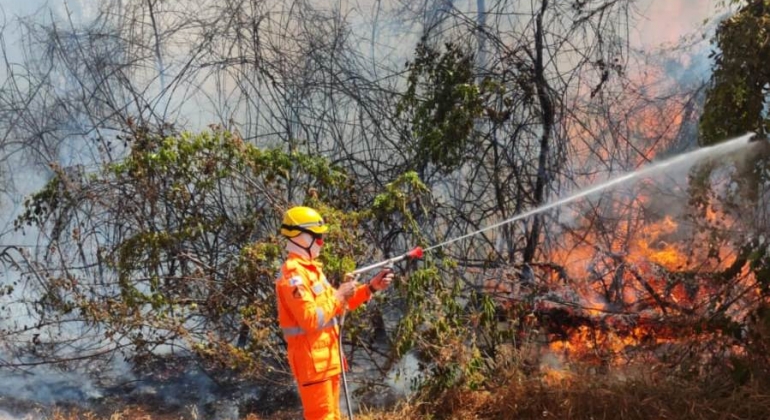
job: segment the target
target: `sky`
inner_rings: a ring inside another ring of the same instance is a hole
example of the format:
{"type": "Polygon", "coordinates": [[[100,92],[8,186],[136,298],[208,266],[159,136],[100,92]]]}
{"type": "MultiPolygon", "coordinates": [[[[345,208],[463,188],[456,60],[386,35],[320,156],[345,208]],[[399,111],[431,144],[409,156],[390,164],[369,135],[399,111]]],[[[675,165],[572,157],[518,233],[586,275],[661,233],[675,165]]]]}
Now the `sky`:
{"type": "Polygon", "coordinates": [[[703,28],[704,20],[717,15],[713,0],[645,0],[637,2],[636,8],[642,16],[638,20],[636,29],[631,32],[631,40],[632,44],[642,48],[653,48],[663,45],[670,45],[695,32],[698,36],[699,29],[703,28]]]}
{"type": "MultiPolygon", "coordinates": [[[[629,34],[629,41],[632,48],[651,52],[660,47],[664,48],[672,46],[683,39],[689,39],[704,46],[708,45],[701,35],[704,31],[704,22],[720,13],[712,0],[638,0],[634,3],[636,22],[629,34]]],[[[71,18],[76,24],[95,16],[98,6],[103,0],[0,0],[0,21],[6,26],[5,37],[5,50],[12,62],[20,54],[17,45],[18,17],[36,16],[47,16],[51,13],[63,17],[69,12],[71,18]]],[[[372,0],[344,0],[342,7],[354,8],[358,14],[374,13],[375,7],[369,4],[372,0]]],[[[367,37],[372,29],[362,27],[362,36],[367,37]]],[[[465,0],[453,0],[458,8],[463,6],[465,0]]],[[[0,78],[5,78],[5,69],[0,67],[0,78]]],[[[475,2],[468,0],[468,7],[474,8],[475,2]]],[[[402,44],[399,40],[395,39],[396,44],[402,44]]]]}
{"type": "MultiPolygon", "coordinates": [[[[706,57],[708,41],[703,39],[704,22],[720,13],[713,4],[713,0],[637,0],[634,5],[636,13],[635,25],[629,34],[629,41],[634,49],[655,53],[656,49],[670,47],[685,39],[696,40],[701,48],[690,50],[706,57]]],[[[61,18],[69,12],[71,18],[76,25],[95,16],[98,5],[104,0],[0,0],[0,21],[6,28],[4,34],[4,52],[13,63],[22,61],[18,44],[18,18],[32,16],[50,20],[49,13],[61,18]]],[[[359,13],[366,13],[372,10],[371,0],[343,0],[343,7],[355,7],[359,13]]],[[[708,61],[702,57],[702,68],[696,69],[685,65],[679,70],[687,73],[697,73],[701,78],[708,69],[708,61]]],[[[468,7],[475,6],[475,0],[453,0],[459,8],[467,2],[468,7]]],[[[207,115],[185,115],[194,120],[207,120],[207,115]]],[[[0,65],[0,80],[5,78],[6,69],[0,65]]],[[[371,30],[361,26],[359,30],[364,32],[367,37],[371,30]]],[[[204,113],[203,108],[195,106],[198,113],[204,113]]],[[[680,61],[687,61],[689,57],[685,55],[680,61]]],[[[3,224],[0,217],[0,231],[3,224]]],[[[676,80],[681,80],[683,76],[678,76],[676,80]]]]}
{"type": "MultiPolygon", "coordinates": [[[[712,0],[637,0],[636,9],[645,17],[639,18],[637,29],[631,32],[631,41],[635,46],[650,48],[663,44],[672,43],[702,26],[704,20],[715,15],[717,11],[712,0]]],[[[65,7],[71,11],[74,18],[87,17],[92,14],[100,0],[0,0],[0,5],[7,21],[16,16],[26,16],[41,11],[47,4],[59,13],[64,13],[65,7]]]]}

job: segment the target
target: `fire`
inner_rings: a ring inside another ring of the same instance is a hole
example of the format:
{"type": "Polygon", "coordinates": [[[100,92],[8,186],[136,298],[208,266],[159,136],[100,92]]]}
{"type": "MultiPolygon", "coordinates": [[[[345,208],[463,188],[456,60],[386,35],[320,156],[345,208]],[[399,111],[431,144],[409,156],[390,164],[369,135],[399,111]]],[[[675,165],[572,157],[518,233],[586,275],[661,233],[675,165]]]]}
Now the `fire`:
{"type": "Polygon", "coordinates": [[[564,368],[556,368],[548,366],[543,366],[540,370],[542,377],[543,382],[549,385],[557,385],[571,380],[575,377],[574,373],[564,368]]]}
{"type": "MultiPolygon", "coordinates": [[[[601,200],[562,210],[567,228],[543,258],[561,268],[543,270],[542,279],[557,296],[563,296],[567,308],[578,317],[593,320],[585,324],[571,327],[562,335],[549,337],[548,351],[564,356],[602,356],[608,363],[620,363],[631,350],[645,346],[652,349],[679,341],[682,337],[649,320],[698,313],[720,293],[710,275],[727,270],[736,262],[737,255],[729,234],[739,224],[727,211],[712,203],[698,215],[687,204],[690,196],[684,175],[680,186],[667,180],[650,179],[636,184],[628,191],[609,191],[601,200]],[[633,316],[641,325],[612,325],[611,319],[633,316]],[[577,300],[569,298],[577,292],[577,300]]],[[[629,171],[643,166],[674,144],[684,124],[694,124],[694,114],[683,111],[685,100],[674,95],[670,100],[654,104],[641,98],[620,103],[615,111],[624,116],[626,126],[616,132],[600,118],[575,119],[568,127],[572,148],[585,167],[611,167],[608,162],[627,162],[629,171]],[[606,133],[607,139],[597,144],[597,133],[606,133]],[[632,141],[637,147],[623,147],[632,141]]],[[[664,74],[652,71],[639,76],[638,86],[653,86],[652,96],[664,74]]],[[[599,172],[592,172],[581,178],[581,184],[590,185],[602,180],[599,172]]],[[[545,376],[550,377],[562,375],[552,369],[545,376]]],[[[559,302],[544,305],[546,310],[559,306],[559,302]]],[[[742,275],[748,278],[748,270],[744,267],[742,275]]]]}
{"type": "Polygon", "coordinates": [[[658,331],[642,326],[625,329],[619,327],[611,328],[595,328],[586,324],[577,328],[569,337],[561,339],[555,338],[549,345],[549,349],[556,354],[586,353],[591,352],[604,353],[605,357],[610,357],[618,361],[629,348],[643,345],[654,345],[674,342],[674,337],[662,335],[658,331]]]}
{"type": "Polygon", "coordinates": [[[630,253],[630,259],[637,263],[643,263],[648,261],[662,266],[670,270],[681,270],[687,263],[687,259],[676,245],[665,241],[661,238],[675,233],[678,226],[670,216],[665,216],[662,221],[643,227],[641,232],[634,242],[634,246],[630,253]]]}
{"type": "MultiPolygon", "coordinates": [[[[732,267],[738,257],[731,234],[742,224],[720,205],[718,196],[706,207],[690,206],[690,188],[686,173],[680,173],[674,182],[672,173],[668,178],[652,178],[606,191],[601,198],[591,197],[583,202],[559,208],[560,225],[565,228],[546,248],[540,264],[535,264],[538,275],[538,296],[548,295],[534,304],[535,311],[543,315],[540,323],[550,323],[545,330],[558,332],[548,334],[546,352],[565,362],[570,358],[592,359],[605,364],[619,364],[646,348],[647,356],[660,347],[671,348],[690,339],[708,341],[705,334],[697,329],[676,331],[667,325],[673,319],[681,320],[700,316],[731,298],[723,296],[717,276],[732,267]],[[553,321],[551,315],[555,310],[569,313],[568,319],[553,321]]],[[[572,157],[578,157],[576,167],[596,169],[576,176],[580,185],[594,185],[608,177],[606,171],[615,174],[632,171],[647,164],[675,146],[681,134],[697,123],[697,115],[685,106],[691,98],[687,96],[668,95],[668,101],[649,100],[668,88],[659,82],[666,78],[662,71],[639,75],[635,85],[644,87],[650,98],[634,97],[613,101],[613,114],[622,115],[622,124],[610,127],[605,120],[607,109],[598,109],[594,116],[565,116],[572,157]]],[[[483,286],[504,305],[526,294],[517,280],[488,282],[483,286]]],[[[569,376],[563,369],[549,366],[541,369],[546,381],[562,381],[569,376]]],[[[745,265],[740,274],[743,287],[750,288],[753,281],[745,265]]],[[[729,191],[730,187],[717,179],[709,179],[715,190],[729,191]]],[[[727,315],[738,318],[746,316],[746,311],[732,311],[727,315]]]]}
{"type": "MultiPolygon", "coordinates": [[[[729,235],[738,225],[731,215],[712,204],[702,215],[690,216],[680,208],[677,213],[660,215],[648,210],[656,205],[655,200],[641,187],[641,193],[626,201],[616,200],[615,218],[602,219],[578,218],[570,233],[563,237],[547,258],[565,269],[548,271],[545,277],[550,285],[557,290],[568,288],[578,293],[579,299],[570,310],[573,318],[585,320],[580,325],[563,327],[563,333],[549,335],[548,351],[565,360],[593,361],[603,365],[627,364],[633,357],[648,357],[663,345],[667,348],[705,335],[696,329],[675,331],[665,324],[673,317],[684,318],[719,303],[714,296],[720,296],[719,283],[713,280],[714,273],[724,272],[735,263],[737,256],[729,235]],[[603,227],[600,223],[609,223],[611,227],[603,227]],[[617,322],[621,318],[633,322],[617,322]],[[564,272],[569,277],[565,283],[564,272]]],[[[563,380],[562,372],[551,369],[544,373],[546,381],[563,380]]],[[[741,273],[743,286],[751,287],[752,281],[749,268],[744,266],[741,273]]],[[[746,311],[729,314],[737,319],[746,316],[746,311]]]]}

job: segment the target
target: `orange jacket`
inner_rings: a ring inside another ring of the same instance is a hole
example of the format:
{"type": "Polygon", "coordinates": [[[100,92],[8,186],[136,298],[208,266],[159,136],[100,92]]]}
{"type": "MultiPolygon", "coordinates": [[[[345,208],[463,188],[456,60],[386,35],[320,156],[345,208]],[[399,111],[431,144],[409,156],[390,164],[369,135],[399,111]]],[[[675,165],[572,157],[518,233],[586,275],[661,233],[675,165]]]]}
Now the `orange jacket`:
{"type": "MultiPolygon", "coordinates": [[[[339,329],[336,317],[343,312],[343,304],[334,297],[335,290],[328,282],[322,271],[322,263],[307,259],[290,252],[276,281],[276,289],[279,324],[287,341],[289,363],[299,385],[320,381],[339,374],[341,370],[338,339],[339,329]]],[[[349,310],[354,310],[371,297],[371,292],[366,285],[360,285],[348,303],[349,310]]]]}

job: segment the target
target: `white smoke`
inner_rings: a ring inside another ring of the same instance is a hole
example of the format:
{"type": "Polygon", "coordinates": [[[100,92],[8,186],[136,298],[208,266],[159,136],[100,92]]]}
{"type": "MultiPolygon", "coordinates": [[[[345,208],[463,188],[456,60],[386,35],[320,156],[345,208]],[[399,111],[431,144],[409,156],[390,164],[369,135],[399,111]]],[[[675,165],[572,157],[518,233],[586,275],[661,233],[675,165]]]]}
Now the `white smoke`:
{"type": "Polygon", "coordinates": [[[15,416],[8,412],[1,409],[0,410],[0,420],[38,420],[31,414],[26,415],[23,417],[19,417],[15,416]]]}
{"type": "Polygon", "coordinates": [[[64,402],[73,403],[82,403],[89,400],[101,397],[102,393],[94,385],[92,381],[80,373],[74,372],[56,371],[50,368],[37,368],[35,372],[27,375],[5,374],[3,383],[0,383],[0,395],[26,401],[34,402],[46,405],[51,405],[64,402]]]}

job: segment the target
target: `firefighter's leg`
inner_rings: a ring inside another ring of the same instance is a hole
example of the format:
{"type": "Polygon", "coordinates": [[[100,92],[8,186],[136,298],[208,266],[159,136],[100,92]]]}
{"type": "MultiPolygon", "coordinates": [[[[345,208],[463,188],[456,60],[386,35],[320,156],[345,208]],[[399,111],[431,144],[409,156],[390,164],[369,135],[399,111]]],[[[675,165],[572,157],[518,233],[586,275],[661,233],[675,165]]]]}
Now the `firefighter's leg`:
{"type": "Polygon", "coordinates": [[[339,411],[339,377],[335,376],[326,380],[298,386],[303,408],[304,416],[305,420],[340,420],[339,411]]]}
{"type": "Polygon", "coordinates": [[[340,408],[340,375],[331,378],[332,386],[332,391],[335,410],[334,412],[337,419],[342,419],[340,408]]]}

